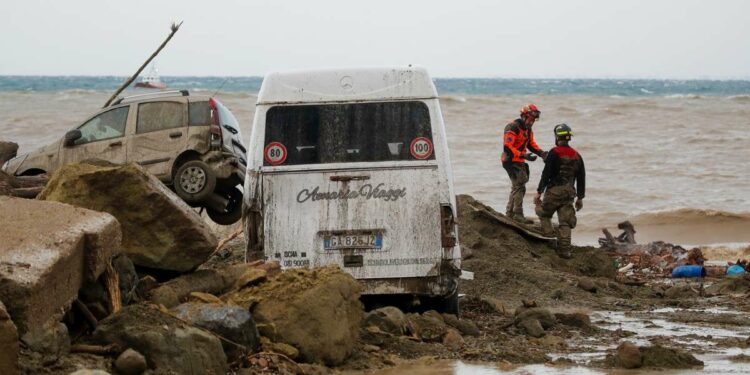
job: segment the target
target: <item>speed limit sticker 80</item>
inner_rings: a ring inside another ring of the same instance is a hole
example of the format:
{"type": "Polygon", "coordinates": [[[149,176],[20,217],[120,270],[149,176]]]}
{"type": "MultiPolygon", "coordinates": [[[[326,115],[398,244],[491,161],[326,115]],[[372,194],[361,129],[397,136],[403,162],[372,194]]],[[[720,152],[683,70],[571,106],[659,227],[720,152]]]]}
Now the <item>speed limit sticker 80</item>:
{"type": "Polygon", "coordinates": [[[265,147],[264,152],[264,157],[265,161],[271,165],[278,165],[283,164],[287,157],[287,149],[282,143],[278,142],[271,142],[265,147]]]}
{"type": "Polygon", "coordinates": [[[424,159],[428,159],[433,153],[433,145],[431,140],[425,137],[416,137],[411,143],[410,148],[410,152],[413,157],[420,160],[424,159]]]}

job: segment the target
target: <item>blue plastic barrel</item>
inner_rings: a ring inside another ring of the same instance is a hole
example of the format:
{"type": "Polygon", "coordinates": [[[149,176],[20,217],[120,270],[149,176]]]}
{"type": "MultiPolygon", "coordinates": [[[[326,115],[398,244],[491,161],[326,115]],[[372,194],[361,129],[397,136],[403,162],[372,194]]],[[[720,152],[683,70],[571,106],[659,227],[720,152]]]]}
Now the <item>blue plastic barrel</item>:
{"type": "Polygon", "coordinates": [[[672,278],[683,278],[706,277],[706,270],[703,266],[697,265],[682,265],[684,266],[679,266],[673,269],[672,274],[672,278]]]}
{"type": "Polygon", "coordinates": [[[742,266],[738,265],[733,265],[729,267],[728,268],[726,274],[729,276],[734,275],[743,274],[746,272],[744,268],[742,266]]]}

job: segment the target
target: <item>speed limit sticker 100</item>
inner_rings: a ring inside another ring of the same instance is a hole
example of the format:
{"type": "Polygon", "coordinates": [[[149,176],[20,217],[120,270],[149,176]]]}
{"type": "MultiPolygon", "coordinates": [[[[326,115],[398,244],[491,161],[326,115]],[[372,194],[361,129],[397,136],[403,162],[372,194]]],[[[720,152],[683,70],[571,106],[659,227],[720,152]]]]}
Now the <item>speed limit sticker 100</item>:
{"type": "Polygon", "coordinates": [[[287,149],[282,143],[278,142],[271,142],[265,147],[264,152],[264,157],[266,161],[271,165],[278,165],[283,164],[287,157],[287,149]]]}
{"type": "Polygon", "coordinates": [[[411,142],[410,149],[411,154],[414,158],[422,160],[427,159],[432,155],[433,151],[433,145],[430,139],[423,137],[417,137],[411,142]]]}

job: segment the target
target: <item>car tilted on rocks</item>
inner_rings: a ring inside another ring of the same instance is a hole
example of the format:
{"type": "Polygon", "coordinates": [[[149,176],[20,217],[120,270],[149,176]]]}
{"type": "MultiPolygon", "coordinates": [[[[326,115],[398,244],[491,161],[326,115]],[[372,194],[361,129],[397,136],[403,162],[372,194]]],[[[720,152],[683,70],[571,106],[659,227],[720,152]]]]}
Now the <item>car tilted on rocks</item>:
{"type": "Polygon", "coordinates": [[[136,163],[168,185],[187,203],[196,207],[205,207],[210,218],[220,224],[230,225],[241,218],[242,191],[237,187],[243,183],[245,172],[246,149],[243,145],[239,124],[231,112],[214,97],[190,95],[187,90],[129,96],[116,100],[113,104],[101,110],[76,128],[67,132],[62,139],[31,153],[19,156],[7,162],[2,169],[14,175],[32,175],[52,172],[62,166],[90,159],[100,159],[117,164],[136,163]]]}
{"type": "Polygon", "coordinates": [[[245,231],[249,256],[280,261],[283,268],[314,267],[337,264],[363,284],[363,295],[402,295],[407,299],[434,302],[437,308],[454,312],[458,309],[457,279],[460,274],[460,253],[454,219],[456,207],[446,136],[436,89],[427,72],[420,68],[325,70],[270,74],[265,77],[258,97],[251,140],[245,189],[245,231]]]}

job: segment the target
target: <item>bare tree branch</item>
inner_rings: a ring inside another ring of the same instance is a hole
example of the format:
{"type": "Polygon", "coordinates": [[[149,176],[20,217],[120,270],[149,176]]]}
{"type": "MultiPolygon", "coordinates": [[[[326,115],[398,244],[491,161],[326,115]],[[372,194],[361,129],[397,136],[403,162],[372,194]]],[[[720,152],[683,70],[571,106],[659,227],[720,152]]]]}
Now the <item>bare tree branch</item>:
{"type": "Polygon", "coordinates": [[[105,108],[110,105],[113,100],[136,79],[139,75],[145,68],[159,53],[166,45],[171,39],[174,35],[179,29],[183,22],[182,21],[178,24],[173,22],[170,28],[171,29],[171,33],[158,48],[141,66],[136,73],[123,83],[118,89],[109,99],[105,104],[103,108],[105,108]]]}

